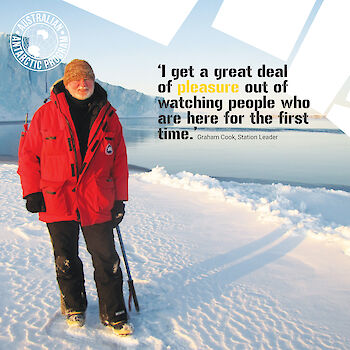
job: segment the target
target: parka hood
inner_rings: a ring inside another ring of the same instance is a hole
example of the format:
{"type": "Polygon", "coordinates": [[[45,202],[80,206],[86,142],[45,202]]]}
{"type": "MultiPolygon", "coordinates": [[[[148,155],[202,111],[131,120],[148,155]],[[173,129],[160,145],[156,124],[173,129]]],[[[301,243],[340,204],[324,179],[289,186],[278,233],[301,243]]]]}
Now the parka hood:
{"type": "MultiPolygon", "coordinates": [[[[95,80],[94,92],[92,96],[93,97],[92,101],[89,105],[89,114],[90,112],[92,117],[91,122],[90,129],[99,112],[108,101],[107,98],[107,93],[95,80]]],[[[64,98],[67,102],[67,94],[71,95],[67,92],[69,91],[65,88],[62,77],[54,83],[51,88],[51,93],[50,97],[51,101],[55,101],[59,99],[60,94],[63,93],[64,98]]]]}
{"type": "MultiPolygon", "coordinates": [[[[63,77],[55,82],[54,83],[51,87],[50,89],[51,93],[51,98],[52,100],[53,94],[57,95],[60,93],[67,93],[67,91],[65,87],[63,81],[63,77]]],[[[99,84],[95,81],[94,91],[94,95],[96,95],[96,100],[106,103],[107,99],[107,92],[102,88],[100,84],[99,84]]]]}

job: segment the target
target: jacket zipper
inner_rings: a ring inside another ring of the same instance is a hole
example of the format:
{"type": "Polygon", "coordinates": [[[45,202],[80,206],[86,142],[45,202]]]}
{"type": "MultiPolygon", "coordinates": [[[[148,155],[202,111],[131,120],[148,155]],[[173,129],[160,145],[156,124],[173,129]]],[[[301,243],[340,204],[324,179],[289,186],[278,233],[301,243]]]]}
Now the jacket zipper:
{"type": "MultiPolygon", "coordinates": [[[[96,136],[102,125],[104,125],[105,118],[107,113],[110,108],[110,107],[111,106],[107,107],[106,111],[103,116],[101,121],[97,129],[88,146],[91,145],[91,144],[96,136]]],[[[86,170],[88,164],[85,162],[83,162],[82,166],[81,173],[85,170],[86,170]]],[[[98,142],[99,144],[99,139],[98,141],[97,139],[94,145],[91,150],[93,152],[97,146],[98,142]]],[[[91,162],[91,158],[89,163],[90,164],[91,162]]]]}
{"type": "Polygon", "coordinates": [[[76,173],[77,183],[78,181],[79,174],[78,167],[78,159],[77,154],[74,137],[73,132],[70,125],[69,121],[67,117],[63,112],[57,100],[55,103],[62,115],[63,115],[68,126],[69,132],[71,137],[73,152],[74,150],[75,163],[76,169],[76,173]]]}
{"type": "Polygon", "coordinates": [[[103,123],[105,119],[105,117],[110,108],[110,107],[109,105],[106,109],[106,111],[103,116],[101,121],[94,135],[88,145],[90,145],[96,136],[103,123]]]}
{"type": "Polygon", "coordinates": [[[78,162],[77,153],[75,145],[75,141],[74,139],[72,130],[68,120],[66,116],[64,115],[66,121],[69,128],[69,132],[70,132],[72,143],[72,147],[74,152],[76,169],[76,173],[77,183],[78,181],[79,174],[78,167],[78,162]]]}

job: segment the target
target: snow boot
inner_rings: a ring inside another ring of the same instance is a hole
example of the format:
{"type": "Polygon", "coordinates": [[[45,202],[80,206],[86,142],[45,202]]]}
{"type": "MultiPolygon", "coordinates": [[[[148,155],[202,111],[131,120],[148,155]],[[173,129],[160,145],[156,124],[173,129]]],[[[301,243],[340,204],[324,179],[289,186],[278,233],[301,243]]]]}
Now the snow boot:
{"type": "Polygon", "coordinates": [[[85,313],[83,312],[68,312],[66,316],[66,321],[69,326],[77,327],[81,327],[84,326],[85,322],[85,313]]]}
{"type": "Polygon", "coordinates": [[[114,333],[119,336],[127,336],[133,334],[134,330],[132,324],[126,322],[128,321],[111,322],[106,321],[106,322],[103,323],[106,327],[111,329],[113,332],[114,333]]]}

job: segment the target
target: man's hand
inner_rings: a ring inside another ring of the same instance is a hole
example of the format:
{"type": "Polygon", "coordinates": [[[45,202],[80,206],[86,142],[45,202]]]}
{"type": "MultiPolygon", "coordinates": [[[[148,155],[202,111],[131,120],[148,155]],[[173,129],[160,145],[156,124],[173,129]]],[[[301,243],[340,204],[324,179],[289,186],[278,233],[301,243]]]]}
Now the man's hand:
{"type": "Polygon", "coordinates": [[[46,212],[46,208],[42,192],[38,192],[27,195],[25,198],[26,200],[26,208],[29,212],[34,213],[42,212],[46,212]]]}
{"type": "Polygon", "coordinates": [[[112,221],[114,229],[117,225],[121,224],[120,223],[123,219],[125,212],[125,206],[123,202],[123,201],[118,200],[120,201],[115,201],[114,205],[111,211],[112,217],[112,221]]]}

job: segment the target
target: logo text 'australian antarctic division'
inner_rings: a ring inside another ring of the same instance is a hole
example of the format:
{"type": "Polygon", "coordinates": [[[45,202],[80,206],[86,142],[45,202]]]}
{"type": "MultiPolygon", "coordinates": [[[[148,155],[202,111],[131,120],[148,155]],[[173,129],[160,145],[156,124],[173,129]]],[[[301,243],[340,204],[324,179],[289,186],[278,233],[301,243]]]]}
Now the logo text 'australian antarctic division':
{"type": "Polygon", "coordinates": [[[57,16],[51,13],[44,11],[36,11],[27,14],[20,18],[13,28],[10,38],[10,46],[14,57],[22,66],[30,70],[37,71],[46,71],[54,68],[58,66],[66,56],[68,52],[70,40],[68,29],[61,19],[57,16]]]}

